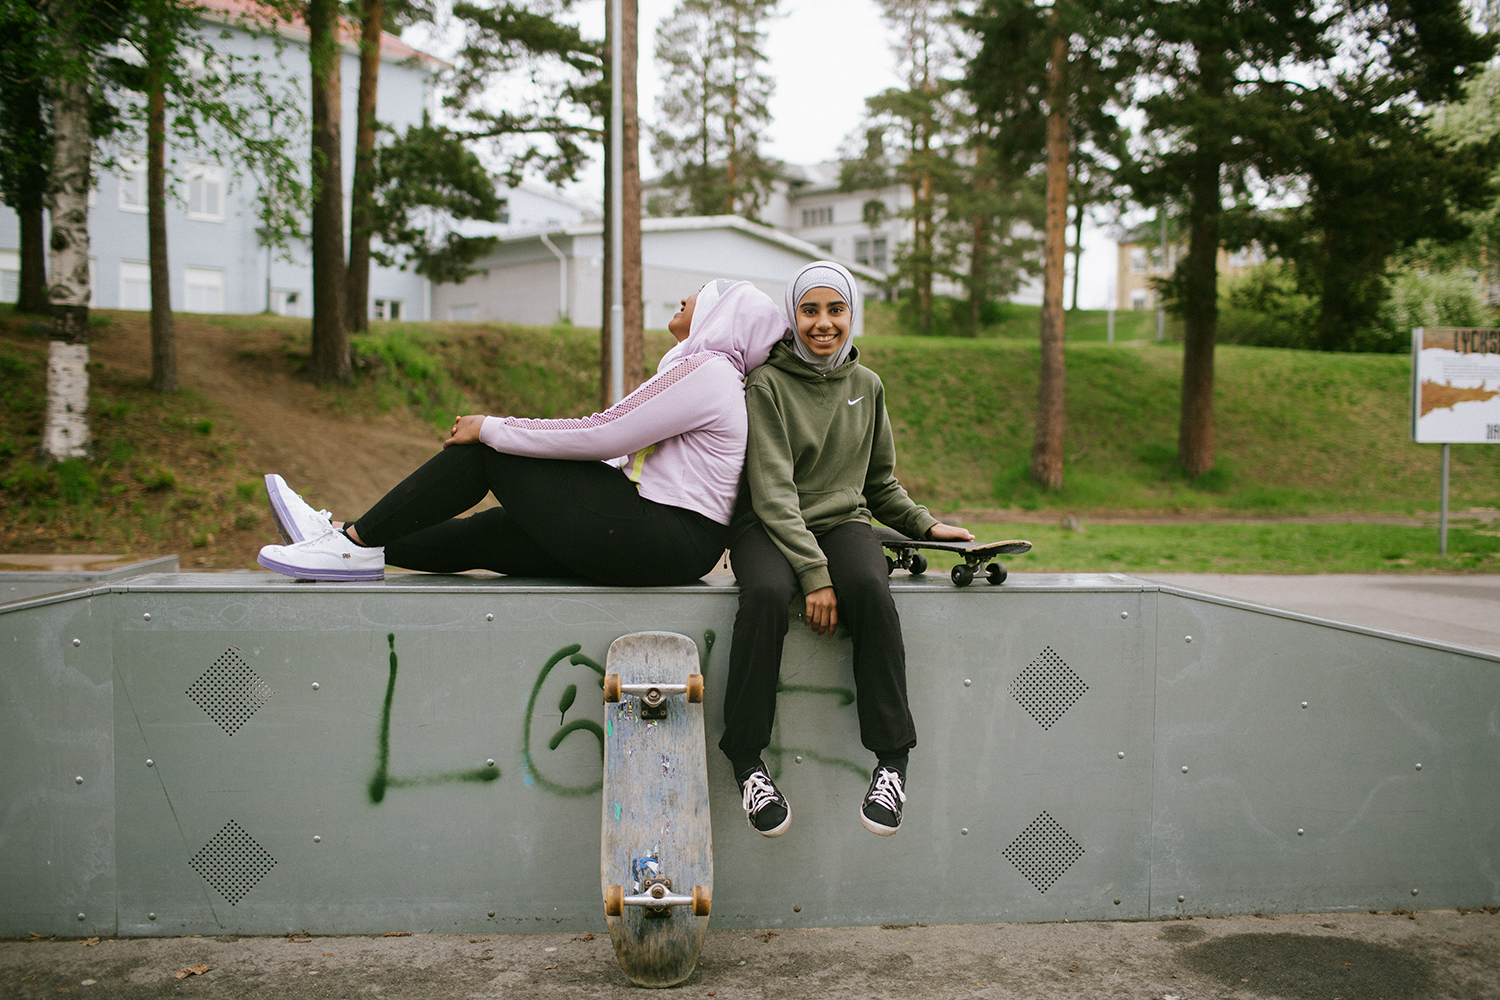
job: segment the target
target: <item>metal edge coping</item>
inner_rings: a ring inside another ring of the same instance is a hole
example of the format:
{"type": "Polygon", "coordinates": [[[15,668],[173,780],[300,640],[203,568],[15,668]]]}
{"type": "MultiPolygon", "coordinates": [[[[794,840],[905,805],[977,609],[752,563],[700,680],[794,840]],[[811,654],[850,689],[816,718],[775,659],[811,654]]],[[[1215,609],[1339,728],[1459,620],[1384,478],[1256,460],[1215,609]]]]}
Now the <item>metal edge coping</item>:
{"type": "MultiPolygon", "coordinates": [[[[1272,616],[1500,663],[1500,653],[1488,650],[1331,619],[1120,574],[1096,574],[1113,580],[1063,586],[1034,584],[1029,586],[1014,576],[1000,587],[964,590],[973,593],[1159,593],[1272,616]]],[[[296,586],[296,593],[311,594],[346,593],[461,594],[483,592],[494,594],[573,594],[598,592],[691,595],[737,593],[737,584],[700,583],[666,587],[603,587],[599,585],[540,583],[487,588],[486,584],[403,586],[385,581],[365,583],[349,582],[263,585],[251,588],[261,593],[289,592],[285,587],[296,586]]],[[[0,604],[0,615],[56,603],[116,593],[214,593],[233,589],[228,587],[167,585],[126,580],[0,604]]],[[[891,584],[894,592],[911,593],[960,590],[946,583],[926,581],[891,584]]],[[[274,579],[275,574],[256,574],[274,579]]],[[[1066,577],[1071,574],[1045,574],[1066,577]]]]}
{"type": "Polygon", "coordinates": [[[1211,593],[1191,590],[1174,585],[1144,582],[1147,589],[1166,594],[1310,624],[1334,628],[1339,630],[1487,660],[1500,663],[1500,653],[1449,642],[1320,617],[1211,593]]]}

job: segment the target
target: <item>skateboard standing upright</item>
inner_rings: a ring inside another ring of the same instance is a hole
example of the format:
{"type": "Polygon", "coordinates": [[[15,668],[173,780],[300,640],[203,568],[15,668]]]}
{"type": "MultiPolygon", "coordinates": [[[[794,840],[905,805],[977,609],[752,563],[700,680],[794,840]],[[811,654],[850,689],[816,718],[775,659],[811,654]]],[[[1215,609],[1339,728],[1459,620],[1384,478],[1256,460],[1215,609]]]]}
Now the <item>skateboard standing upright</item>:
{"type": "Polygon", "coordinates": [[[608,927],[618,961],[629,980],[641,986],[668,987],[686,980],[695,968],[707,930],[713,871],[705,738],[702,706],[703,686],[696,645],[689,637],[667,632],[646,632],[623,636],[612,643],[606,658],[603,805],[601,840],[601,881],[608,927]]]}
{"type": "Polygon", "coordinates": [[[989,583],[996,585],[1003,583],[1009,574],[1002,563],[988,561],[999,555],[1023,554],[1031,550],[1033,543],[1023,540],[1010,540],[995,542],[966,542],[913,539],[887,527],[877,525],[874,529],[877,539],[895,555],[887,557],[888,573],[898,568],[905,568],[914,576],[924,575],[928,565],[926,557],[916,550],[923,549],[952,552],[960,555],[964,562],[954,566],[950,574],[953,583],[959,587],[968,586],[981,571],[989,583]]]}

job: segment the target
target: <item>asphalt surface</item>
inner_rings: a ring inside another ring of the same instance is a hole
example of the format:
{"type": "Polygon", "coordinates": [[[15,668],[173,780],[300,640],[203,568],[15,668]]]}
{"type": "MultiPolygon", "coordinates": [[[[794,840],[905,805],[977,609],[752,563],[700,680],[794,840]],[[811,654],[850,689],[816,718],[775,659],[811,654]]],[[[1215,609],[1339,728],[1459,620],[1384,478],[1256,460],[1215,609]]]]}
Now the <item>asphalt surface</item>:
{"type": "MultiPolygon", "coordinates": [[[[1079,998],[1293,1000],[1415,1000],[1500,998],[1500,916],[1485,912],[1432,911],[1409,915],[1400,913],[1211,918],[1105,923],[874,927],[763,932],[711,930],[696,973],[672,994],[728,1000],[847,997],[929,998],[1079,998]]],[[[641,995],[621,974],[606,935],[530,935],[274,938],[192,938],[0,942],[0,997],[55,998],[65,994],[121,1000],[174,997],[421,1000],[514,997],[566,998],[641,995]]]]}
{"type": "Polygon", "coordinates": [[[1141,578],[1326,618],[1500,653],[1500,575],[1439,576],[1435,575],[1316,575],[1140,574],[1141,578]]]}

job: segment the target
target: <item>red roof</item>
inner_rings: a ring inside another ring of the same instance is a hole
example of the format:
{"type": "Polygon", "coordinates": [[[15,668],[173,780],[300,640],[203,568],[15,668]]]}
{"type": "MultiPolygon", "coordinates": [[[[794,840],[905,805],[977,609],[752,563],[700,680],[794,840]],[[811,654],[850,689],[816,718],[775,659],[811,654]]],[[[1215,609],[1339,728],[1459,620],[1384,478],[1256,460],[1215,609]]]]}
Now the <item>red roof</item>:
{"type": "MultiPolygon", "coordinates": [[[[213,14],[222,15],[222,19],[230,23],[240,20],[247,20],[274,27],[277,32],[288,38],[305,41],[309,34],[305,22],[300,19],[289,21],[282,18],[273,10],[253,0],[192,0],[196,5],[213,14]]],[[[438,66],[447,66],[446,62],[411,46],[389,32],[382,32],[381,51],[384,58],[396,61],[412,59],[438,66]]],[[[357,22],[345,17],[342,21],[341,41],[346,49],[358,50],[361,30],[357,22]]]]}

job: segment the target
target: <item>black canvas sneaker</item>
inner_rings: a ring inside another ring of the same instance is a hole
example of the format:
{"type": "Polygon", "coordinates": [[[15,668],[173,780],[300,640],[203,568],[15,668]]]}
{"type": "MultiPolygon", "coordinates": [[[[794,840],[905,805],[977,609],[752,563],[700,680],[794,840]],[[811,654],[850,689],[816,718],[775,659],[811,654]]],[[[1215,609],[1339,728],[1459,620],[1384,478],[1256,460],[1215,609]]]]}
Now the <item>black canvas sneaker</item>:
{"type": "Polygon", "coordinates": [[[906,799],[904,791],[904,778],[901,772],[893,767],[881,765],[874,770],[870,787],[863,801],[860,813],[860,821],[866,829],[878,835],[887,836],[894,834],[900,827],[902,820],[902,807],[906,799]]]}
{"type": "Polygon", "coordinates": [[[742,804],[751,828],[766,837],[780,836],[790,827],[790,805],[776,786],[762,764],[751,770],[740,783],[742,790],[742,804]]]}

